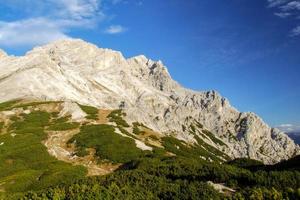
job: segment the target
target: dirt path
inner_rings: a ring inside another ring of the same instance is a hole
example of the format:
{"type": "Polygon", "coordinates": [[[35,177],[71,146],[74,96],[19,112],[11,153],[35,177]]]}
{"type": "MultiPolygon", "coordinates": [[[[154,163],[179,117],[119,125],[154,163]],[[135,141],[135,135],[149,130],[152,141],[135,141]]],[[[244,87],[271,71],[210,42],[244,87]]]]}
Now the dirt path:
{"type": "Polygon", "coordinates": [[[79,157],[75,155],[74,154],[74,148],[70,147],[67,146],[67,141],[73,137],[73,136],[79,132],[79,131],[80,130],[76,129],[75,130],[63,131],[49,131],[48,134],[48,138],[44,143],[47,148],[49,153],[54,156],[59,160],[70,163],[74,165],[80,165],[85,166],[88,170],[88,176],[92,176],[109,174],[110,173],[117,169],[120,165],[104,164],[98,164],[94,156],[95,152],[93,149],[89,149],[89,155],[88,155],[84,157],[79,157]]]}
{"type": "Polygon", "coordinates": [[[108,122],[107,116],[113,111],[109,110],[106,110],[100,109],[98,112],[98,119],[97,123],[100,124],[107,124],[108,122]]]}

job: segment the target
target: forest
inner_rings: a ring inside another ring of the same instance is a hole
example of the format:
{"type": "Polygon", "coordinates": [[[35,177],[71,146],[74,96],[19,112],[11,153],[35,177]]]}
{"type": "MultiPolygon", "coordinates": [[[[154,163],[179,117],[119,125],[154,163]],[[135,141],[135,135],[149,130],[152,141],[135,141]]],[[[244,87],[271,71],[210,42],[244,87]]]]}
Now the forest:
{"type": "Polygon", "coordinates": [[[276,200],[284,199],[289,200],[300,199],[300,176],[299,167],[300,157],[298,156],[288,161],[271,166],[262,165],[260,162],[248,159],[239,159],[222,164],[211,163],[194,159],[181,157],[149,157],[129,162],[120,167],[115,173],[101,177],[92,177],[74,181],[73,183],[65,184],[39,191],[25,193],[20,199],[50,199],[57,200],[82,199],[86,200],[99,199],[186,199],[212,199],[216,200],[220,199],[233,200],[276,200]],[[229,191],[218,192],[207,182],[221,183],[233,189],[235,192],[229,191]]]}

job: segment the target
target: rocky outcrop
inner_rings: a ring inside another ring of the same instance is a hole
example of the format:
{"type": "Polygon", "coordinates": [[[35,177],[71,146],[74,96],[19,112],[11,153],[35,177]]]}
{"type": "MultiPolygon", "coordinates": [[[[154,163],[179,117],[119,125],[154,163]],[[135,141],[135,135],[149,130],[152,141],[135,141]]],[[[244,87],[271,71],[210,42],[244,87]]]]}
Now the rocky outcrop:
{"type": "Polygon", "coordinates": [[[157,62],[142,56],[125,59],[120,52],[107,49],[102,49],[80,40],[63,40],[41,47],[37,47],[22,57],[7,57],[0,60],[0,102],[18,98],[31,98],[49,100],[66,100],[108,109],[124,109],[127,114],[127,120],[131,122],[139,121],[156,131],[173,136],[191,143],[196,143],[195,137],[198,136],[208,143],[226,153],[232,158],[245,157],[261,160],[267,163],[274,163],[299,153],[299,147],[288,136],[276,129],[271,128],[253,113],[242,113],[233,108],[225,98],[220,96],[216,91],[200,92],[185,89],[172,79],[167,69],[161,61],[157,62]],[[213,138],[208,136],[211,131],[213,138]]]}

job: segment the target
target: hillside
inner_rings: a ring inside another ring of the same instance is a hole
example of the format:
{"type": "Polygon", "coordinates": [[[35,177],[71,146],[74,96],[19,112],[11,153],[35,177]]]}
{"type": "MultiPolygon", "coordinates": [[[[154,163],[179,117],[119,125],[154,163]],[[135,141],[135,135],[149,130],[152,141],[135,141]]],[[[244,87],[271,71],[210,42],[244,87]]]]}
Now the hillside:
{"type": "Polygon", "coordinates": [[[300,144],[300,132],[290,132],[286,134],[291,138],[292,139],[293,139],[296,144],[300,144]]]}
{"type": "Polygon", "coordinates": [[[198,138],[201,145],[195,145],[188,144],[175,138],[164,136],[137,122],[129,124],[122,118],[127,114],[119,110],[103,110],[70,102],[45,102],[16,100],[0,104],[0,123],[1,127],[0,142],[0,158],[1,162],[0,169],[0,186],[1,191],[18,192],[23,192],[29,189],[40,189],[48,187],[54,184],[67,182],[75,178],[81,178],[87,176],[103,175],[108,174],[119,168],[123,164],[131,161],[150,156],[170,156],[181,155],[185,157],[221,162],[230,159],[227,155],[221,152],[198,138]]]}
{"type": "Polygon", "coordinates": [[[139,56],[127,59],[119,52],[107,49],[102,49],[81,40],[62,40],[40,47],[35,48],[24,56],[18,57],[9,56],[2,51],[0,59],[0,101],[5,102],[17,99],[35,99],[41,101],[70,101],[95,107],[102,110],[120,110],[127,114],[123,116],[129,125],[138,122],[162,137],[169,138],[167,142],[196,146],[209,152],[217,152],[218,159],[226,160],[228,155],[231,159],[245,157],[263,161],[265,163],[272,164],[299,154],[299,146],[285,134],[276,129],[269,127],[264,121],[252,112],[240,112],[230,105],[228,100],[220,96],[216,91],[200,92],[193,91],[184,88],[174,81],[161,61],[154,61],[143,56],[139,56]]]}
{"type": "Polygon", "coordinates": [[[163,135],[152,130],[139,122],[129,123],[125,120],[126,113],[122,110],[104,110],[71,102],[53,101],[16,100],[0,104],[0,199],[125,199],[239,199],[243,197],[247,199],[256,199],[262,196],[267,199],[279,199],[286,198],[295,199],[299,197],[300,179],[298,157],[286,162],[275,165],[271,168],[267,166],[259,171],[255,170],[249,170],[248,166],[259,162],[245,159],[241,161],[225,162],[229,157],[198,138],[198,144],[188,144],[175,138],[163,135]]]}

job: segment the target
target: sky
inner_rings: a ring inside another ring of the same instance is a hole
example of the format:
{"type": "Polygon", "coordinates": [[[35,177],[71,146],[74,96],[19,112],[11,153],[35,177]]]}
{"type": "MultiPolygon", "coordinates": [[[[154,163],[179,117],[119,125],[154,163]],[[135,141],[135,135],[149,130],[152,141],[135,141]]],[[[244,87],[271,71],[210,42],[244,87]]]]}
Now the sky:
{"type": "Polygon", "coordinates": [[[232,105],[243,112],[251,111],[256,113],[272,126],[287,131],[300,131],[300,4],[300,0],[0,0],[0,48],[13,55],[22,55],[35,46],[45,44],[63,38],[80,38],[104,48],[109,48],[121,51],[126,58],[142,54],[154,60],[162,60],[167,67],[172,77],[183,86],[199,91],[216,90],[222,95],[229,99],[232,105]]]}

